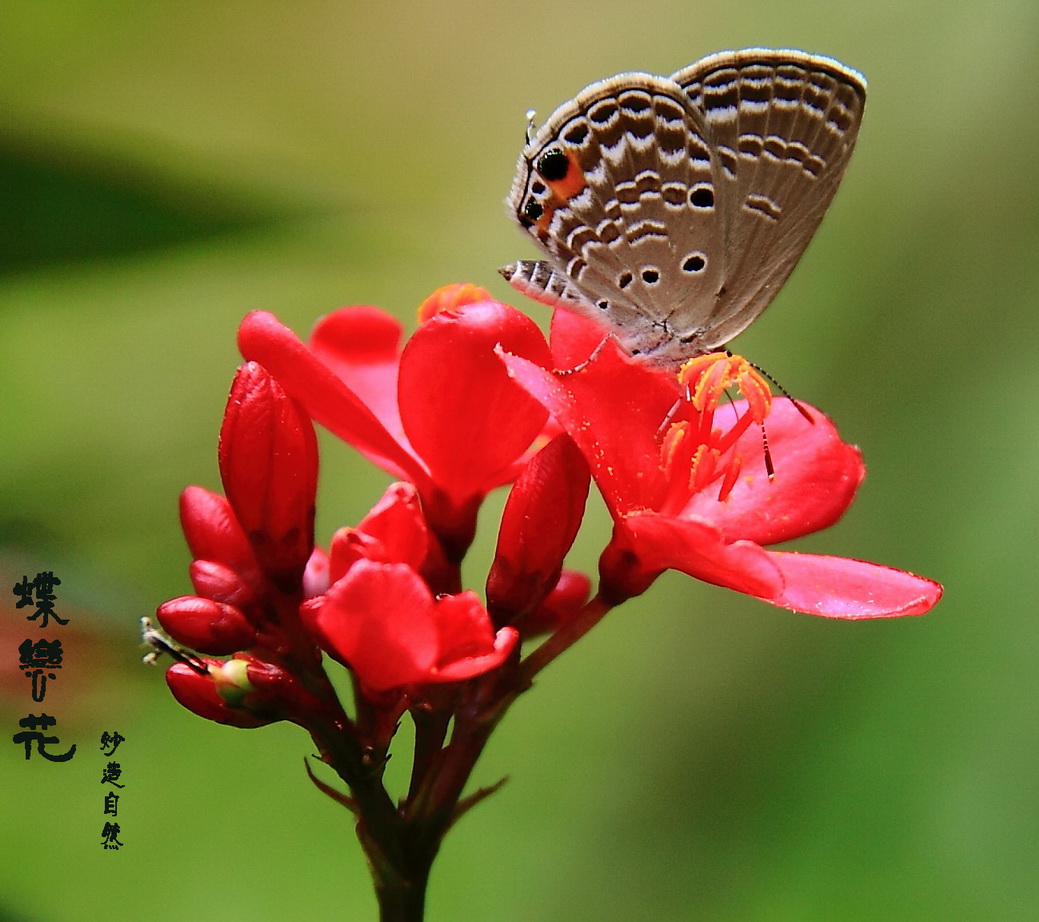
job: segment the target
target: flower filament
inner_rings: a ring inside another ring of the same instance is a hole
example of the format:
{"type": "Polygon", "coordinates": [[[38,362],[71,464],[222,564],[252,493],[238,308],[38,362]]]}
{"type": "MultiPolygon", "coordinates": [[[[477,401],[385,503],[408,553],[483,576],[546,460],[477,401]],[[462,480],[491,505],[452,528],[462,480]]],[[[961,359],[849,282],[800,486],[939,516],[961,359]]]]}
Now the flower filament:
{"type": "MultiPolygon", "coordinates": [[[[739,438],[753,425],[762,426],[771,408],[772,392],[763,375],[743,357],[726,352],[716,352],[690,359],[678,371],[678,380],[684,391],[689,418],[670,423],[661,444],[661,462],[665,470],[672,474],[681,465],[689,470],[688,482],[679,490],[684,496],[672,498],[682,501],[720,479],[719,502],[727,499],[742,470],[744,457],[732,450],[739,438]],[[746,401],[746,410],[729,426],[716,425],[716,412],[722,399],[731,389],[737,390],[746,401]]],[[[771,480],[773,474],[771,460],[763,433],[763,448],[766,470],[771,480]]]]}

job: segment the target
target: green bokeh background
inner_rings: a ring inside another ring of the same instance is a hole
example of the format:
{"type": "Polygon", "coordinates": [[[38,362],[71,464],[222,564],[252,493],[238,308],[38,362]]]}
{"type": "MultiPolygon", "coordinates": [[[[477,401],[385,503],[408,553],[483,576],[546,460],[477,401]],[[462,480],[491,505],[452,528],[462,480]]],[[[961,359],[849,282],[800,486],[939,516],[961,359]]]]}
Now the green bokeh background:
{"type": "MultiPolygon", "coordinates": [[[[853,625],[809,619],[671,573],[609,618],[551,669],[502,725],[477,773],[481,783],[512,779],[450,834],[432,878],[429,920],[1023,920],[1039,918],[1039,689],[1036,572],[1039,279],[1037,199],[1039,8],[1033,0],[886,2],[444,2],[6,2],[0,5],[0,566],[5,584],[47,568],[61,576],[59,611],[71,614],[64,671],[46,698],[63,740],[80,748],[65,765],[23,760],[20,746],[0,746],[0,920],[374,919],[375,905],[347,814],[311,787],[302,770],[309,741],[293,726],[243,732],[206,723],[173,704],[158,672],[139,665],[135,621],[162,600],[189,591],[175,498],[187,482],[217,487],[215,444],[243,313],[267,308],[303,334],[319,315],[344,303],[378,303],[411,324],[416,304],[437,285],[467,279],[516,304],[495,267],[533,252],[502,213],[529,107],[542,115],[590,81],[631,68],[666,74],[717,49],[757,44],[831,54],[868,75],[871,95],[855,160],[819,236],[774,306],[736,345],[800,397],[826,410],[864,451],[870,475],[845,522],[799,547],[881,561],[943,580],[947,597],[925,618],[853,625]],[[122,851],[101,850],[100,732],[123,733],[122,851]]],[[[345,448],[325,438],[318,536],[362,516],[388,480],[345,448]]],[[[9,594],[0,610],[2,725],[11,733],[32,704],[14,653],[26,627],[9,594]]],[[[572,563],[592,569],[607,521],[595,505],[572,563]]],[[[476,586],[494,545],[491,515],[471,568],[476,586]]]]}

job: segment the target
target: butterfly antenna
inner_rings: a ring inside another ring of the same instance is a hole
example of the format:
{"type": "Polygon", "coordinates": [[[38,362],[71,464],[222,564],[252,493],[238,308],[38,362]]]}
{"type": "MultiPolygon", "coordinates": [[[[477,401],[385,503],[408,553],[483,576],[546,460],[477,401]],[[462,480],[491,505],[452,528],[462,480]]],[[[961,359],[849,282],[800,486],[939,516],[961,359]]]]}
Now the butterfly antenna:
{"type": "Polygon", "coordinates": [[[536,113],[534,109],[528,109],[526,113],[527,124],[525,132],[526,144],[528,144],[532,141],[535,131],[534,118],[535,120],[536,113]]]}
{"type": "Polygon", "coordinates": [[[200,675],[208,675],[208,668],[203,660],[192,652],[171,640],[159,630],[155,628],[149,617],[142,617],[140,621],[141,625],[141,641],[151,649],[144,657],[144,662],[149,665],[154,664],[163,653],[168,655],[175,660],[186,665],[200,675]]]}
{"type": "Polygon", "coordinates": [[[764,462],[769,481],[775,480],[775,471],[769,446],[767,432],[763,421],[760,425],[764,462]]]}
{"type": "MultiPolygon", "coordinates": [[[[788,399],[802,416],[810,423],[814,425],[816,421],[803,405],[792,396],[772,375],[759,365],[753,363],[749,363],[751,367],[762,375],[779,391],[781,395],[788,399]]],[[[767,442],[766,444],[766,460],[767,458],[767,442]]]]}
{"type": "MultiPolygon", "coordinates": [[[[775,470],[771,453],[764,421],[759,424],[761,433],[764,464],[769,481],[773,481],[775,477],[775,470]]],[[[764,375],[786,396],[794,403],[803,414],[807,415],[797,402],[792,399],[772,377],[753,364],[752,367],[764,375]]],[[[726,394],[729,400],[730,404],[734,406],[734,398],[730,391],[726,389],[726,394]]],[[[731,357],[732,353],[725,349],[727,355],[731,357]]],[[[808,420],[814,422],[809,415],[808,420]]]]}

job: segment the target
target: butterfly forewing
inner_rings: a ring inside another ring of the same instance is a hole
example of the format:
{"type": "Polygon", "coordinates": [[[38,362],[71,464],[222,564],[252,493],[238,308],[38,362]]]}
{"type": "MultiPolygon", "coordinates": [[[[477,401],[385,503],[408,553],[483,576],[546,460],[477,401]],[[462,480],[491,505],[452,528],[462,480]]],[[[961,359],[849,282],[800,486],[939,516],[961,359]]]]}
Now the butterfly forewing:
{"type": "Polygon", "coordinates": [[[668,78],[629,73],[591,85],[555,112],[524,148],[507,204],[518,221],[546,251],[547,263],[520,262],[502,271],[516,287],[534,297],[598,319],[633,353],[669,366],[726,343],[763,310],[793,268],[825,212],[846,165],[861,115],[864,88],[860,77],[835,62],[794,52],[754,50],[713,55],[668,78]]]}
{"type": "MultiPolygon", "coordinates": [[[[583,305],[567,299],[566,306],[606,323],[634,353],[672,338],[668,317],[680,306],[674,299],[676,292],[691,300],[717,282],[700,245],[680,254],[676,247],[676,228],[700,226],[693,239],[721,238],[715,209],[693,206],[688,198],[691,188],[713,188],[711,154],[702,121],[673,81],[642,74],[627,74],[594,84],[554,113],[524,150],[508,205],[548,253],[554,274],[567,276],[586,296],[583,305]],[[689,275],[688,284],[680,284],[679,273],[689,275]]],[[[538,270],[553,291],[563,284],[543,267],[538,270]]]]}

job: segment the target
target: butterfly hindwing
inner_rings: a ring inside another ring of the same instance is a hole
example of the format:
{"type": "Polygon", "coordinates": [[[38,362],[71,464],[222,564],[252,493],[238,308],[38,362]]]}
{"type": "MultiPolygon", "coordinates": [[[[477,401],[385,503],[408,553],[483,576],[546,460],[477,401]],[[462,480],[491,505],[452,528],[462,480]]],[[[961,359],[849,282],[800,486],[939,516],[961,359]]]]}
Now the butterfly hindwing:
{"type": "Polygon", "coordinates": [[[821,222],[844,174],[854,146],[865,100],[865,83],[861,75],[831,59],[790,50],[751,49],[712,55],[672,76],[694,106],[703,112],[728,180],[723,208],[735,218],[728,222],[729,235],[725,243],[727,295],[712,320],[718,331],[711,346],[724,344],[753,321],[770,302],[794,268],[821,222]]]}

